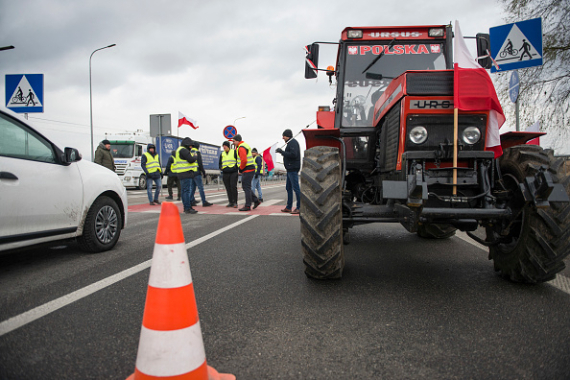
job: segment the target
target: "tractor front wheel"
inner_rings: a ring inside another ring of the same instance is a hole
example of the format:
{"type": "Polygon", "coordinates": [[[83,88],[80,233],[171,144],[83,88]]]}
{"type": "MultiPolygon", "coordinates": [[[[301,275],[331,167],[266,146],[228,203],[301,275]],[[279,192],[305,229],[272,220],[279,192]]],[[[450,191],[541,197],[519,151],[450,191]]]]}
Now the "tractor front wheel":
{"type": "Polygon", "coordinates": [[[500,243],[490,246],[489,258],[493,260],[495,269],[505,278],[515,282],[540,283],[554,279],[557,273],[566,268],[563,260],[570,252],[570,203],[551,202],[549,209],[540,209],[529,203],[525,203],[519,189],[526,177],[533,176],[542,165],[546,165],[554,183],[561,183],[570,195],[570,178],[565,170],[563,159],[555,159],[551,150],[544,150],[538,146],[524,145],[506,149],[500,159],[501,183],[507,197],[503,197],[504,207],[509,207],[513,212],[513,219],[487,227],[487,240],[491,242],[496,241],[500,243]]]}
{"type": "Polygon", "coordinates": [[[341,277],[344,266],[343,231],[342,225],[341,170],[339,151],[337,148],[319,146],[311,148],[305,151],[301,176],[301,211],[300,215],[301,227],[301,241],[305,267],[305,272],[308,277],[318,279],[337,279],[341,277]]]}

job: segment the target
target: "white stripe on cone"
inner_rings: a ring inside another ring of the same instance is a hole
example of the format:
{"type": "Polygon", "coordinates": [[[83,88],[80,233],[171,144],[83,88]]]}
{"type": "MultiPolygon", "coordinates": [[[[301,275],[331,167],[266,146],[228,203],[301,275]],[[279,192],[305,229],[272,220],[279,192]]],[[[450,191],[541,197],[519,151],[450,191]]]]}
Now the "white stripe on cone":
{"type": "Polygon", "coordinates": [[[185,243],[182,243],[166,245],[162,244],[155,244],[149,280],[149,285],[158,288],[176,288],[192,284],[192,280],[185,243]]]}
{"type": "Polygon", "coordinates": [[[136,362],[136,368],[141,372],[147,375],[164,377],[182,375],[190,372],[200,367],[206,360],[205,350],[203,344],[200,323],[199,321],[194,325],[184,329],[169,331],[161,331],[151,330],[142,326],[140,341],[145,343],[139,346],[136,362]]]}

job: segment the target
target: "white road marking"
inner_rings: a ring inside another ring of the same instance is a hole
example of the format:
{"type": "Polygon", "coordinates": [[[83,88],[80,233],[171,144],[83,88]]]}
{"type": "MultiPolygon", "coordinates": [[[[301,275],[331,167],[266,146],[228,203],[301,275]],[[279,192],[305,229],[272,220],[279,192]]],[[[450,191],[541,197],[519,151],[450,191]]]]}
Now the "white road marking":
{"type": "MultiPolygon", "coordinates": [[[[70,304],[118,282],[151,267],[152,259],[144,262],[123,271],[68,294],[4,321],[0,322],[0,336],[4,335],[55,311],[70,304]]],[[[260,215],[251,215],[249,217],[229,225],[184,245],[187,250],[235,227],[248,222],[260,215]]]]}
{"type": "MultiPolygon", "coordinates": [[[[570,296],[570,278],[567,277],[561,274],[558,274],[555,279],[547,282],[546,283],[564,292],[570,296]]],[[[478,243],[472,239],[465,233],[461,231],[457,231],[456,237],[488,253],[488,248],[483,245],[478,243]]]]}
{"type": "Polygon", "coordinates": [[[262,203],[261,203],[259,207],[265,207],[277,204],[278,203],[283,201],[285,200],[279,199],[273,199],[271,200],[265,201],[262,203]]]}

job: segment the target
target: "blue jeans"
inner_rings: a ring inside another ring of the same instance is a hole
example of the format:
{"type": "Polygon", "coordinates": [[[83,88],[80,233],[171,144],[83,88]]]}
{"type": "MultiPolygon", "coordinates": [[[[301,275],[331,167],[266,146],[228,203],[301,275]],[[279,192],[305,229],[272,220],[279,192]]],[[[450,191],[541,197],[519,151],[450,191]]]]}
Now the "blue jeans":
{"type": "Polygon", "coordinates": [[[259,176],[256,180],[255,175],[252,181],[252,191],[254,195],[257,189],[258,194],[259,194],[258,198],[261,199],[263,198],[262,194],[261,183],[261,178],[263,177],[259,176]]]}
{"type": "Polygon", "coordinates": [[[202,203],[206,203],[206,198],[205,196],[203,183],[201,175],[195,175],[195,176],[192,181],[192,186],[190,191],[191,195],[191,197],[190,201],[193,202],[195,201],[195,195],[196,187],[198,187],[202,203]]]}
{"type": "Polygon", "coordinates": [[[298,172],[291,172],[287,172],[286,188],[288,197],[287,198],[287,204],[286,208],[292,210],[293,198],[293,192],[296,194],[297,204],[296,208],[300,208],[300,200],[301,196],[299,184],[299,179],[298,172]]]}
{"type": "Polygon", "coordinates": [[[161,188],[161,178],[159,177],[156,179],[149,178],[147,175],[147,193],[149,201],[149,202],[158,201],[159,196],[161,188]],[[156,185],[156,188],[154,196],[153,200],[152,194],[152,189],[153,181],[156,185]]]}
{"type": "Polygon", "coordinates": [[[179,179],[181,187],[182,192],[181,196],[184,210],[187,210],[192,209],[191,200],[191,190],[192,184],[193,182],[191,178],[187,178],[185,179],[179,179]]]}

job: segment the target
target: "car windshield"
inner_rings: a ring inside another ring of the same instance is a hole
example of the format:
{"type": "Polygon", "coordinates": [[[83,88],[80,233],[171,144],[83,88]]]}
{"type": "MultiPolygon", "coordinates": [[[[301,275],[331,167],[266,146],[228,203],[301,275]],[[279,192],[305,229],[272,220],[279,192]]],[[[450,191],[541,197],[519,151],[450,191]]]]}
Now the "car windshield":
{"type": "Polygon", "coordinates": [[[446,70],[446,64],[444,54],[444,42],[420,43],[416,41],[412,43],[405,43],[398,41],[390,45],[349,45],[345,51],[346,56],[345,73],[343,87],[343,110],[342,127],[358,126],[362,127],[373,126],[373,113],[374,103],[378,100],[392,80],[407,70],[446,70]],[[384,55],[364,72],[363,72],[380,54],[384,55]]]}
{"type": "Polygon", "coordinates": [[[132,158],[134,155],[134,144],[122,144],[112,143],[111,146],[111,151],[114,158],[132,158]]]}

